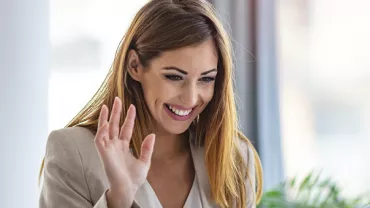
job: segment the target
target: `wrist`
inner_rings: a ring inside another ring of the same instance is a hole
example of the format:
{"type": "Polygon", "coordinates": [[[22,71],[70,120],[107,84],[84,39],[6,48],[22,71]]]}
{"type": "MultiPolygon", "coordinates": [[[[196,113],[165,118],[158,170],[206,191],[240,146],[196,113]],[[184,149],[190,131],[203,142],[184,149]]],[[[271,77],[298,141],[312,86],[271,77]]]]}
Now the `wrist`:
{"type": "Polygon", "coordinates": [[[124,193],[110,189],[107,190],[106,195],[108,206],[110,208],[129,208],[132,206],[134,199],[134,193],[124,193]]]}

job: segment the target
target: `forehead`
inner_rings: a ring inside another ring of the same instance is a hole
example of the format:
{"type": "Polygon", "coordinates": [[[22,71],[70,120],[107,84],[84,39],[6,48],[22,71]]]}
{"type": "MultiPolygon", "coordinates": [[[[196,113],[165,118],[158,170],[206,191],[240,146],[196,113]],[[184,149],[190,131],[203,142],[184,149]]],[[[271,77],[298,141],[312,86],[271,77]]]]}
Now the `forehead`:
{"type": "Polygon", "coordinates": [[[152,66],[163,67],[170,66],[174,66],[179,68],[190,73],[199,71],[200,72],[209,70],[217,67],[218,60],[217,49],[215,43],[212,38],[197,45],[193,45],[180,48],[168,51],[163,52],[159,57],[153,60],[152,66]]]}

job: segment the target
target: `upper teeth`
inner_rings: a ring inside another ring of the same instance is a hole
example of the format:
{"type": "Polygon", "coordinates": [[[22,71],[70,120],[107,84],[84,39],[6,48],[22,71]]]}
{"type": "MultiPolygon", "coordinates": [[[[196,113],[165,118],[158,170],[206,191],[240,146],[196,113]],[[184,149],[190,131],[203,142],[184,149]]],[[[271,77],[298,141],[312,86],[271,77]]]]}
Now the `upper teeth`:
{"type": "Polygon", "coordinates": [[[185,116],[190,114],[189,113],[193,110],[192,109],[188,110],[181,110],[177,109],[174,107],[170,105],[168,105],[170,110],[176,114],[181,116],[185,116]]]}

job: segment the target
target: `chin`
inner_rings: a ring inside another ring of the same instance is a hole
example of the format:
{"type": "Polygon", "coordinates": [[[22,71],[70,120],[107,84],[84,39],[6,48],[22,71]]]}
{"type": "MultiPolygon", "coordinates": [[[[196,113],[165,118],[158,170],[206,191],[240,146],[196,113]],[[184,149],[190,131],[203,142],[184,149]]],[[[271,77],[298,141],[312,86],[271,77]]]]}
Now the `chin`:
{"type": "Polygon", "coordinates": [[[176,124],[178,125],[171,123],[173,124],[171,124],[165,125],[167,124],[162,125],[165,131],[171,134],[175,134],[176,135],[181,134],[185,132],[186,132],[189,127],[191,123],[187,124],[189,125],[181,124],[176,124]]]}

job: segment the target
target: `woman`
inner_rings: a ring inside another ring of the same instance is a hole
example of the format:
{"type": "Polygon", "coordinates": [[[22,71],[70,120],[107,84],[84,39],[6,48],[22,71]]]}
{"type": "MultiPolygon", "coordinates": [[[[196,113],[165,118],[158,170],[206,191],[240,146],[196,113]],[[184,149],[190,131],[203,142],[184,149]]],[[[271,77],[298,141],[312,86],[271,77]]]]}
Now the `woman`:
{"type": "Polygon", "coordinates": [[[97,208],[148,207],[255,207],[261,197],[262,175],[260,160],[255,150],[247,138],[241,134],[238,128],[232,81],[232,52],[229,37],[217,18],[211,5],[204,0],[151,0],[137,14],[118,48],[114,62],[105,81],[92,99],[78,115],[63,129],[52,132],[48,139],[43,167],[44,171],[44,180],[40,198],[40,207],[92,207],[97,208]]]}

